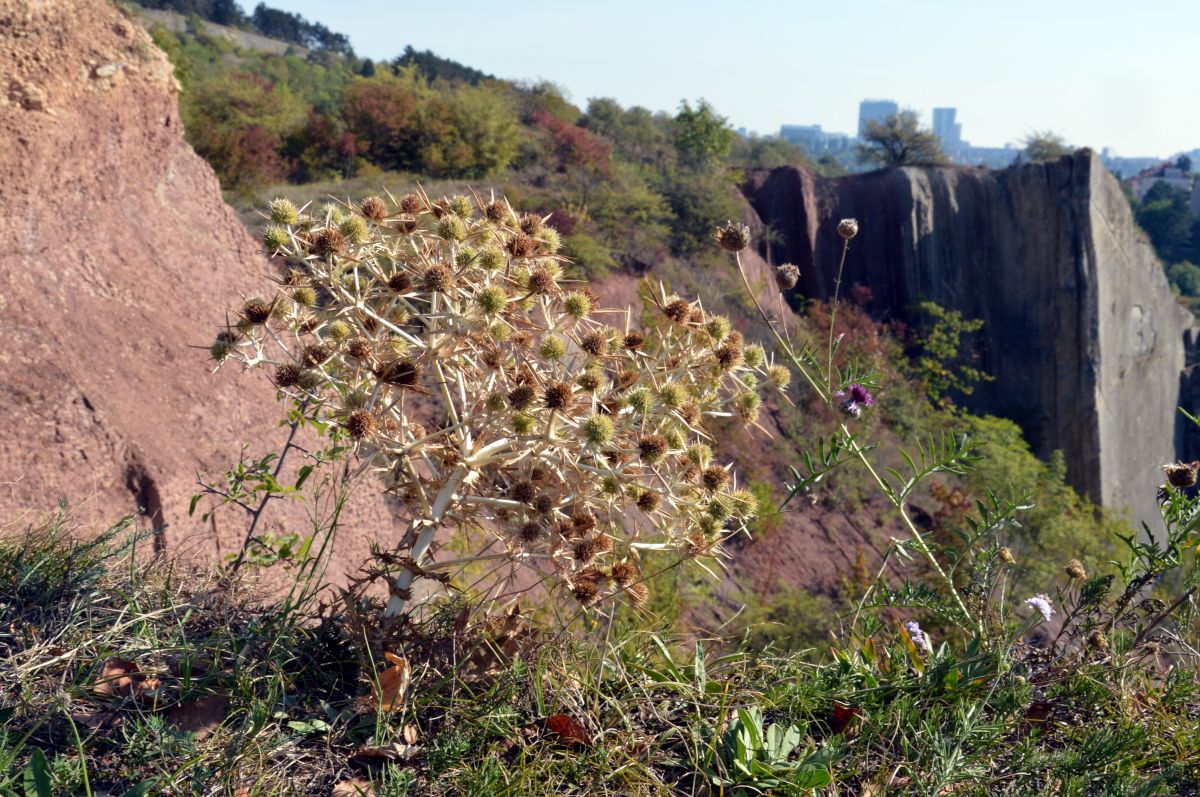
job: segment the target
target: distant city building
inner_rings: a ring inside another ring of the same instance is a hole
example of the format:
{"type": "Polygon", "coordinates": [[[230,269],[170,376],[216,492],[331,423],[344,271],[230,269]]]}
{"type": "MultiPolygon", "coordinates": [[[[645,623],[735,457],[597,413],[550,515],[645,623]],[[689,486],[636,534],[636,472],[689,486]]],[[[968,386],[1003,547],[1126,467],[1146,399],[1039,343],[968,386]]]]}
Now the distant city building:
{"type": "Polygon", "coordinates": [[[815,157],[827,154],[836,154],[849,151],[853,144],[853,139],[847,134],[824,131],[820,125],[782,125],[780,131],[780,138],[803,148],[806,154],[815,157]]]}
{"type": "Polygon", "coordinates": [[[947,107],[933,109],[933,131],[941,141],[943,150],[948,154],[953,154],[963,145],[961,124],[956,122],[956,109],[947,107]]]}
{"type": "Polygon", "coordinates": [[[1195,179],[1191,173],[1183,171],[1172,162],[1165,162],[1153,167],[1142,170],[1127,181],[1137,199],[1141,200],[1155,184],[1164,183],[1188,193],[1194,207],[1195,203],[1194,185],[1195,179]]]}
{"type": "Polygon", "coordinates": [[[897,114],[899,110],[898,104],[892,100],[880,99],[864,99],[860,104],[857,134],[861,139],[865,134],[868,121],[881,121],[886,118],[897,114]]]}

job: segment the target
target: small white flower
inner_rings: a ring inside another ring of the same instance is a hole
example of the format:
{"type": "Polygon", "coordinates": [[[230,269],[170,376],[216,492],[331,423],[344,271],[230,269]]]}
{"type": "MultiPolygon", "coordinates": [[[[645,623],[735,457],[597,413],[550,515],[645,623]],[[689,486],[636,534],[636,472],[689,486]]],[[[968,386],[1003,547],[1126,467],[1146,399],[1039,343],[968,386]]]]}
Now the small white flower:
{"type": "Polygon", "coordinates": [[[1024,601],[1025,605],[1040,612],[1045,621],[1049,621],[1055,613],[1051,600],[1048,595],[1042,593],[1029,598],[1024,601]]]}

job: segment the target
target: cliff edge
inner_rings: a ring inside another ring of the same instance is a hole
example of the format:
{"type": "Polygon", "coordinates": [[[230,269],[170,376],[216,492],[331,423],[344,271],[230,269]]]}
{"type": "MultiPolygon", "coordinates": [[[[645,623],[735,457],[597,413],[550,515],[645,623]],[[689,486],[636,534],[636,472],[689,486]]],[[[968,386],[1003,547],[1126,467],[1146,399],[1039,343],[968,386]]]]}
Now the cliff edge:
{"type": "Polygon", "coordinates": [[[1118,183],[1089,150],[1054,161],[1020,165],[999,172],[953,167],[907,167],[827,180],[801,168],[786,167],[752,175],[744,191],[760,218],[784,234],[777,259],[794,261],[802,271],[799,294],[826,299],[831,291],[842,242],[834,232],[837,218],[857,217],[862,231],[852,244],[846,264],[845,285],[866,284],[873,294],[872,311],[911,319],[916,302],[930,300],[986,322],[980,339],[984,368],[996,378],[965,401],[974,411],[1007,416],[1020,424],[1040,457],[1063,450],[1070,482],[1097,501],[1116,508],[1131,507],[1133,521],[1156,519],[1155,493],[1163,478],[1158,466],[1186,453],[1177,407],[1193,408],[1191,398],[1182,391],[1187,339],[1194,337],[1192,316],[1175,301],[1153,249],[1137,227],[1118,183]]]}

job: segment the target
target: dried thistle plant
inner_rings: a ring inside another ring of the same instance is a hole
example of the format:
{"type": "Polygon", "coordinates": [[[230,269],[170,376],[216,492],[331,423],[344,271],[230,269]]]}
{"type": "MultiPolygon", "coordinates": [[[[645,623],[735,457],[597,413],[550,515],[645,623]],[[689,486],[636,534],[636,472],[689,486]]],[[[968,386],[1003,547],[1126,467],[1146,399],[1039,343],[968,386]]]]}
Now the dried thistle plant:
{"type": "Polygon", "coordinates": [[[601,311],[588,288],[564,280],[558,235],[540,216],[516,214],[504,199],[457,196],[435,201],[419,191],[399,199],[370,198],[357,207],[328,205],[311,215],[282,199],[272,203],[265,241],[282,270],[271,295],[245,300],[235,328],[222,332],[212,350],[215,359],[268,370],[274,383],[297,406],[342,428],[363,466],[378,473],[386,490],[403,500],[410,517],[385,614],[393,618],[409,608],[414,578],[438,569],[429,552],[436,534],[482,528],[493,537],[486,558],[528,565],[588,606],[617,593],[638,604],[647,598],[638,563],[643,550],[678,552],[680,560],[716,556],[722,538],[744,529],[757,504],[715,457],[705,422],[713,416],[735,416],[748,425],[756,422],[764,385],[787,386],[786,370],[765,360],[760,347],[746,345],[727,320],[658,287],[654,300],[659,320],[644,331],[632,328],[630,311],[601,311]]]}

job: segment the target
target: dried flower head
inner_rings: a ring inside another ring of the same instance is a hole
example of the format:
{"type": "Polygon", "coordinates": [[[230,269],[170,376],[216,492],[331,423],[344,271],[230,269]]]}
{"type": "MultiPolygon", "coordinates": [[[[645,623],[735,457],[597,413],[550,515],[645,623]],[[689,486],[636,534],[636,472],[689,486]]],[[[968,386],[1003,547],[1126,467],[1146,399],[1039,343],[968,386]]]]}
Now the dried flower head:
{"type": "Polygon", "coordinates": [[[362,200],[359,206],[359,212],[366,218],[376,222],[384,220],[387,216],[388,210],[386,202],[380,197],[376,196],[369,196],[362,200]]]}
{"type": "Polygon", "coordinates": [[[361,440],[372,435],[378,427],[378,420],[370,410],[362,409],[353,412],[346,418],[345,427],[350,436],[357,440],[361,440]]]}
{"type": "Polygon", "coordinates": [[[1082,563],[1077,559],[1071,559],[1065,567],[1064,570],[1067,576],[1074,580],[1083,580],[1087,578],[1087,573],[1082,563]]]}
{"type": "Polygon", "coordinates": [[[715,238],[719,245],[728,252],[735,253],[741,252],[749,246],[750,240],[750,228],[744,224],[730,222],[716,229],[715,238]]]}
{"type": "Polygon", "coordinates": [[[848,241],[856,236],[859,230],[859,226],[857,220],[852,218],[843,219],[838,223],[837,230],[839,236],[848,241]]]}
{"type": "Polygon", "coordinates": [[[797,285],[800,274],[799,268],[793,264],[787,263],[777,267],[775,271],[775,279],[777,284],[780,289],[785,291],[793,289],[797,285]]]}
{"type": "Polygon", "coordinates": [[[1200,461],[1188,463],[1178,462],[1161,466],[1167,476],[1168,481],[1171,486],[1181,489],[1189,488],[1196,484],[1198,471],[1200,467],[1200,461]]]}

